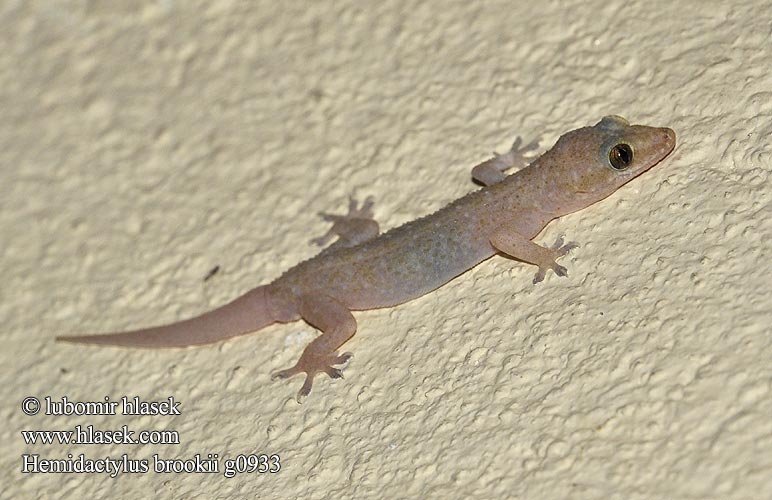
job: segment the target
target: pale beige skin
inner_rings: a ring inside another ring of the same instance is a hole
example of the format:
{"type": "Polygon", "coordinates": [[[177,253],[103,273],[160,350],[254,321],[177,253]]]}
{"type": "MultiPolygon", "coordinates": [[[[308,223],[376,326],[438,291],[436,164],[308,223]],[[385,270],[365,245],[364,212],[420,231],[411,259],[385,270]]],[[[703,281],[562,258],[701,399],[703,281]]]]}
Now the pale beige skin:
{"type": "Polygon", "coordinates": [[[140,330],[99,335],[58,337],[70,342],[139,347],[176,347],[209,343],[257,330],[272,323],[303,319],[323,333],[307,346],[294,367],[275,373],[278,379],[305,372],[306,379],[298,394],[299,399],[309,394],[315,374],[322,372],[339,379],[343,373],[333,366],[344,363],[352,355],[336,351],[355,334],[357,325],[351,311],[393,306],[426,294],[499,252],[538,266],[534,284],[542,280],[549,268],[560,276],[567,276],[567,270],[555,262],[576,245],[563,245],[561,240],[551,247],[543,247],[531,241],[552,219],[589,207],[665,158],[675,146],[675,134],[671,129],[632,125],[619,116],[607,116],[594,126],[581,128],[563,135],[553,147],[528,166],[507,177],[503,171],[515,165],[532,145],[519,149],[519,138],[510,152],[495,157],[473,168],[472,177],[486,187],[462,197],[436,212],[379,235],[378,225],[372,218],[370,199],[360,209],[352,199],[347,216],[322,215],[334,225],[326,235],[313,241],[321,246],[337,235],[338,240],[315,257],[299,264],[271,283],[259,287],[209,313],[174,324],[140,330]]]}

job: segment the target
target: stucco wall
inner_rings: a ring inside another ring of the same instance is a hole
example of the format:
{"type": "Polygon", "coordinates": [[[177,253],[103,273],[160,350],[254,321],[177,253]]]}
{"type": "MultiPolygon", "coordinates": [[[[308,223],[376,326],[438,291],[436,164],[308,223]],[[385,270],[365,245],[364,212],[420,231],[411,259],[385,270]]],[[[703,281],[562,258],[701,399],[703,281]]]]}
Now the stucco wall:
{"type": "Polygon", "coordinates": [[[3,2],[0,8],[0,253],[3,283],[0,300],[3,425],[2,498],[514,498],[533,499],[772,498],[772,297],[770,278],[772,135],[772,40],[769,2],[578,1],[562,2],[282,2],[61,2],[3,2]],[[571,275],[532,285],[533,267],[496,257],[428,296],[396,308],[356,313],[360,332],[343,348],[356,353],[338,382],[320,377],[303,406],[293,400],[301,380],[271,382],[269,373],[292,364],[316,331],[304,323],[271,326],[260,333],[209,347],[158,352],[55,344],[56,334],[112,331],[181,319],[221,304],[315,253],[308,240],[327,231],[316,211],[344,212],[348,195],[376,197],[376,215],[385,229],[426,214],[473,189],[468,169],[520,135],[549,147],[565,131],[597,122],[606,113],[677,130],[679,146],[669,159],[600,204],[552,223],[536,240],[549,243],[561,233],[582,246],[563,261],[571,275]],[[153,474],[21,474],[23,453],[64,459],[73,457],[186,458],[215,452],[221,461],[241,454],[272,453],[282,457],[279,474],[153,474]],[[26,416],[19,407],[25,396],[82,401],[118,400],[123,396],[181,401],[180,416],[26,416]],[[27,445],[20,430],[66,430],[80,424],[102,429],[177,430],[179,445],[27,445]]]}

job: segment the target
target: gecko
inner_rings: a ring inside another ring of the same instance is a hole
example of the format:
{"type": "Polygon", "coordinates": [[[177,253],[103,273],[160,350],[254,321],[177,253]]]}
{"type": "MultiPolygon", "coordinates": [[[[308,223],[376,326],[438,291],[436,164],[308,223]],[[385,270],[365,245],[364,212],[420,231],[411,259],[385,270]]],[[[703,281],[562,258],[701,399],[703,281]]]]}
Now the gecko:
{"type": "Polygon", "coordinates": [[[319,214],[333,225],[327,234],[311,241],[322,246],[338,238],[314,257],[300,263],[266,285],[258,286],[235,300],[196,317],[163,326],[107,334],[60,336],[58,340],[77,343],[151,348],[201,345],[253,332],[272,324],[304,320],[322,333],[306,346],[294,366],[274,373],[272,379],[285,379],[302,373],[306,377],[296,397],[299,403],[310,393],[315,375],[323,373],[334,379],[343,377],[340,366],[346,363],[353,354],[337,352],[356,333],[357,323],[351,311],[392,307],[427,294],[498,253],[538,266],[533,282],[542,282],[548,270],[565,277],[568,271],[556,261],[578,245],[563,242],[562,236],[552,246],[542,246],[532,241],[550,221],[593,205],[664,159],[675,148],[676,136],[671,128],[633,125],[620,116],[606,116],[593,126],[582,127],[562,135],[551,149],[510,175],[504,173],[517,164],[528,161],[526,154],[537,147],[535,143],[522,147],[519,136],[508,153],[498,154],[472,168],[472,178],[484,186],[432,213],[381,234],[372,212],[373,200],[369,197],[361,206],[351,197],[347,215],[319,214]]]}

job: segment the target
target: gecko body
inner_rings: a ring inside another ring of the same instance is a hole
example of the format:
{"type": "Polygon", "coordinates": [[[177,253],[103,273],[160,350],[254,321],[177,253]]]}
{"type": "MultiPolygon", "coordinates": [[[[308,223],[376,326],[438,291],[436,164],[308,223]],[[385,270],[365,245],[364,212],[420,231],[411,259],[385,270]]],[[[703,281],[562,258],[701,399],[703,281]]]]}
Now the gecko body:
{"type": "Polygon", "coordinates": [[[337,235],[337,241],[312,258],[293,267],[268,285],[263,285],[210,312],[174,324],[126,332],[59,337],[68,342],[139,347],[177,347],[209,343],[257,330],[275,322],[288,322],[303,319],[323,333],[307,346],[296,365],[273,375],[280,379],[303,373],[307,376],[298,394],[299,399],[309,394],[315,374],[324,372],[334,379],[343,376],[337,366],[348,360],[350,353],[338,354],[338,349],[355,334],[357,325],[351,311],[394,306],[426,294],[499,252],[539,266],[534,283],[541,281],[549,268],[562,277],[568,272],[555,261],[576,246],[559,241],[549,248],[530,241],[553,219],[582,209],[604,198],[666,157],[675,146],[675,134],[671,129],[630,124],[621,117],[607,116],[595,125],[574,130],[562,136],[553,147],[528,166],[508,176],[503,173],[520,160],[519,138],[510,152],[475,166],[471,175],[486,187],[460,198],[436,212],[379,235],[377,223],[372,218],[372,201],[368,199],[360,208],[352,199],[346,216],[323,214],[324,219],[334,223],[330,232],[314,241],[322,245],[337,235]]]}

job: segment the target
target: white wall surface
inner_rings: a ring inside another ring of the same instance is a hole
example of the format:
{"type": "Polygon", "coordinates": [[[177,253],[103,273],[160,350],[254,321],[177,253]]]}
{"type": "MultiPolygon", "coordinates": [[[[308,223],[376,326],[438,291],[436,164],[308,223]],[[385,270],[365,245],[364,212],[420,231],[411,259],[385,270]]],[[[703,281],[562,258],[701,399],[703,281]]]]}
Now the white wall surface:
{"type": "Polygon", "coordinates": [[[275,498],[772,499],[772,298],[769,257],[772,232],[772,37],[769,2],[671,1],[419,2],[415,1],[101,2],[40,0],[0,3],[0,319],[3,413],[1,467],[2,498],[275,498]],[[316,331],[302,322],[272,326],[259,333],[209,347],[151,351],[65,345],[52,341],[57,334],[113,331],[174,321],[209,309],[275,277],[316,251],[307,241],[327,231],[316,211],[344,212],[348,195],[376,197],[376,216],[387,229],[435,210],[475,188],[468,170],[521,135],[548,147],[562,134],[609,114],[677,130],[679,146],[670,158],[599,204],[552,223],[536,241],[550,243],[561,233],[582,246],[562,261],[571,274],[532,286],[533,267],[496,256],[430,295],[396,308],[356,313],[360,332],[343,348],[355,353],[342,381],[319,378],[303,406],[293,400],[302,379],[272,382],[269,373],[293,364],[316,331]],[[221,460],[251,453],[278,453],[283,467],[278,474],[120,474],[21,474],[22,454],[64,458],[185,458],[216,452],[221,460]],[[128,397],[181,401],[181,416],[26,416],[19,405],[26,396],[91,402],[128,397]],[[180,445],[27,445],[20,430],[66,430],[78,426],[179,431],[180,445]]]}

